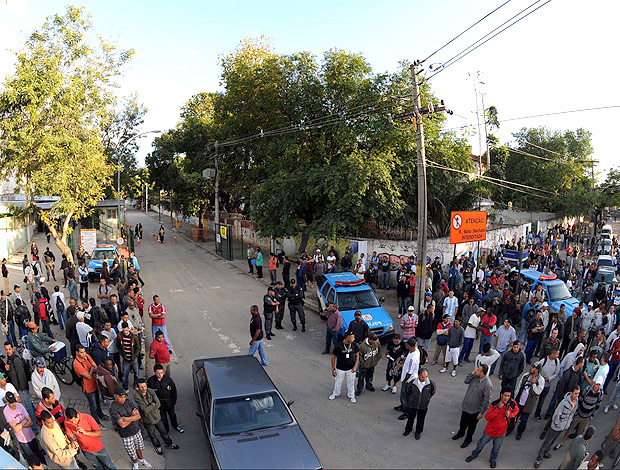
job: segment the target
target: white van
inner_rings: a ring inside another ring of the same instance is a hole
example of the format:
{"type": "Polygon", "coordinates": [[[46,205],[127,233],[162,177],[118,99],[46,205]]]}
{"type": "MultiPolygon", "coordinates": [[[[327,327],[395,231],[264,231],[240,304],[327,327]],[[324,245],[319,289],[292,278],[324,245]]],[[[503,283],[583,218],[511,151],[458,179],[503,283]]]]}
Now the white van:
{"type": "Polygon", "coordinates": [[[601,230],[601,235],[606,235],[605,238],[611,239],[613,234],[612,233],[612,229],[611,225],[607,224],[604,224],[601,230]]]}

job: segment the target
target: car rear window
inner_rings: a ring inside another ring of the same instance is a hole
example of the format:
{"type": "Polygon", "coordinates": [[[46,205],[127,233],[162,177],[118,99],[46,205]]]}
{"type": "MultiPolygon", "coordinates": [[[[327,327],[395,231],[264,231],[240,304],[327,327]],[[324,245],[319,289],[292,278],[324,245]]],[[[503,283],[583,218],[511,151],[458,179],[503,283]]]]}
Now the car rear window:
{"type": "Polygon", "coordinates": [[[235,434],[263,429],[292,423],[293,419],[279,395],[274,392],[223,399],[219,399],[214,402],[213,415],[213,434],[218,435],[235,434]]]}

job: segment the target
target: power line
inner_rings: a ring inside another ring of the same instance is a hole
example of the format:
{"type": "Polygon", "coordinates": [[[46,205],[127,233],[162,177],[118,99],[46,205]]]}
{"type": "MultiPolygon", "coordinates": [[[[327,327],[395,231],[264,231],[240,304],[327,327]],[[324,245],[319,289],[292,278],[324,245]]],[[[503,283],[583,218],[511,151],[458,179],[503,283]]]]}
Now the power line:
{"type": "Polygon", "coordinates": [[[491,36],[487,38],[491,34],[538,3],[543,0],[538,0],[533,3],[487,34],[479,39],[444,63],[438,71],[426,78],[427,81],[442,72],[449,67],[453,65],[489,41],[516,24],[547,4],[552,0],[548,0],[544,3],[526,14],[491,36]],[[480,43],[486,37],[487,39],[480,43]]]}
{"type": "Polygon", "coordinates": [[[424,62],[446,47],[461,36],[497,11],[510,2],[512,0],[508,0],[502,4],[483,17],[456,36],[449,41],[445,44],[436,50],[420,62],[422,63],[424,62]]]}
{"type": "Polygon", "coordinates": [[[563,111],[548,113],[521,117],[505,119],[500,120],[499,122],[506,122],[518,120],[557,115],[572,113],[609,109],[620,108],[620,105],[612,105],[614,106],[609,106],[579,109],[575,110],[563,111]]]}

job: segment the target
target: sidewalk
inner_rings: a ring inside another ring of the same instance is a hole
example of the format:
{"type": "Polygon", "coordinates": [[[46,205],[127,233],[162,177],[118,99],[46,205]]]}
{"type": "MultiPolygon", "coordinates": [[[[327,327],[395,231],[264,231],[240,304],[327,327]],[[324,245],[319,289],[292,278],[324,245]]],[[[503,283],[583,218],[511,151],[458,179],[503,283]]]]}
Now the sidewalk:
{"type": "MultiPolygon", "coordinates": [[[[103,421],[102,424],[108,428],[103,433],[102,440],[115,465],[119,469],[131,468],[131,462],[125,450],[121,439],[110,421],[103,421]]],[[[81,412],[90,413],[87,399],[78,385],[74,383],[70,386],[61,384],[61,391],[66,407],[72,407],[81,412]]],[[[27,294],[27,289],[23,282],[23,273],[21,261],[25,252],[21,251],[11,257],[7,264],[9,271],[9,278],[11,290],[15,284],[22,286],[22,295],[26,300],[27,294]]],[[[58,272],[62,256],[53,239],[48,244],[44,233],[37,232],[33,236],[30,243],[34,240],[38,247],[40,257],[49,245],[56,258],[55,268],[58,272]]],[[[158,456],[147,435],[143,432],[145,443],[144,457],[157,469],[165,469],[165,461],[164,456],[158,456]]],[[[45,285],[52,295],[57,284],[60,288],[64,295],[68,303],[69,295],[68,289],[63,288],[63,273],[56,272],[56,282],[54,279],[46,280],[45,285]]],[[[60,330],[58,326],[51,325],[51,329],[56,339],[65,343],[69,352],[70,350],[64,331],[60,330]]],[[[79,460],[92,468],[89,462],[82,456],[78,456],[79,460]]],[[[32,399],[36,407],[40,399],[31,393],[32,399]]],[[[109,415],[108,406],[103,406],[103,412],[109,415]]],[[[145,370],[153,366],[148,361],[145,365],[145,370]]],[[[93,294],[95,284],[91,284],[89,291],[93,294]]],[[[31,261],[29,245],[26,251],[31,261]]],[[[130,390],[129,399],[133,397],[134,391],[130,390]]],[[[42,275],[47,276],[44,265],[42,275]]]]}

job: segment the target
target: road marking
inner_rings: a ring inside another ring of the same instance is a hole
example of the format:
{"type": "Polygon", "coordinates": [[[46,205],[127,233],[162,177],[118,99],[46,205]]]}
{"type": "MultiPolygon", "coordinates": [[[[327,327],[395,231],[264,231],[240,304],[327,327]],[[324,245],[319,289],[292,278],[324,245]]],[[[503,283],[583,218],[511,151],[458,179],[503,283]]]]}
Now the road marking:
{"type": "Polygon", "coordinates": [[[227,343],[228,342],[230,338],[229,337],[222,334],[218,334],[219,338],[225,343],[227,343]]]}
{"type": "Polygon", "coordinates": [[[210,289],[221,289],[221,286],[211,286],[210,289]]]}
{"type": "Polygon", "coordinates": [[[172,293],[176,293],[183,292],[185,291],[182,289],[170,289],[171,294],[172,293]]]}
{"type": "Polygon", "coordinates": [[[288,333],[284,333],[284,337],[288,340],[294,340],[295,338],[296,337],[292,334],[288,333]]]}

